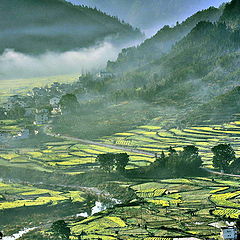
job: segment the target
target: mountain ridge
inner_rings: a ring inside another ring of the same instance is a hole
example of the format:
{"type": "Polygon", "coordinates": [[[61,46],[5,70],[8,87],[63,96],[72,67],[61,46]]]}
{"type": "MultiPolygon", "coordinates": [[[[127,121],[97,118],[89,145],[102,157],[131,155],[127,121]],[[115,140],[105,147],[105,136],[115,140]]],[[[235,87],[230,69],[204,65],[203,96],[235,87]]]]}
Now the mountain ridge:
{"type": "Polygon", "coordinates": [[[198,22],[203,21],[209,21],[214,22],[218,20],[221,16],[223,12],[223,8],[217,8],[211,7],[206,10],[200,11],[188,18],[182,23],[175,26],[174,27],[166,26],[161,29],[152,37],[146,40],[138,46],[125,49],[119,54],[118,59],[114,62],[108,62],[108,71],[123,71],[129,70],[132,68],[136,68],[154,60],[159,58],[159,56],[169,52],[174,44],[179,41],[191,31],[195,27],[198,22]],[[140,61],[136,63],[136,59],[140,59],[140,61]]]}
{"type": "Polygon", "coordinates": [[[220,7],[218,6],[224,2],[221,0],[211,0],[207,1],[203,0],[172,0],[168,1],[160,0],[152,0],[148,1],[142,0],[131,0],[133,1],[123,0],[120,1],[116,0],[100,0],[102,1],[94,0],[67,0],[75,4],[80,4],[92,7],[95,7],[100,10],[124,20],[132,25],[150,33],[161,28],[165,25],[170,25],[174,24],[178,21],[181,21],[192,15],[193,13],[207,8],[211,6],[220,7]]]}
{"type": "Polygon", "coordinates": [[[91,8],[80,6],[75,6],[70,3],[60,0],[13,0],[10,2],[6,0],[2,0],[0,4],[0,29],[2,33],[0,36],[0,52],[2,52],[7,48],[11,48],[24,53],[36,54],[43,53],[47,51],[66,51],[90,46],[102,41],[106,38],[112,38],[113,41],[122,42],[134,39],[141,38],[142,36],[139,30],[133,28],[128,24],[121,22],[116,17],[111,17],[103,13],[91,8]]]}

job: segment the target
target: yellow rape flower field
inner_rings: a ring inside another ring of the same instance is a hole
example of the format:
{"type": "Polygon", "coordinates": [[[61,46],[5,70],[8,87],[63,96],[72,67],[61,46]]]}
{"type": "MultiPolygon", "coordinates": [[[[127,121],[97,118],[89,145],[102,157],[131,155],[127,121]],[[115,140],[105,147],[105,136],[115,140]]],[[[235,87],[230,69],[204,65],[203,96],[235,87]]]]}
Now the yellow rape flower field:
{"type": "Polygon", "coordinates": [[[240,193],[237,190],[240,184],[237,179],[225,183],[221,183],[221,179],[215,178],[200,177],[196,178],[189,178],[160,180],[156,182],[136,183],[135,184],[127,182],[124,184],[127,188],[131,188],[136,193],[136,199],[127,204],[118,205],[113,209],[109,209],[80,221],[69,221],[68,225],[71,229],[71,239],[78,239],[79,234],[84,239],[99,239],[122,239],[126,240],[131,239],[170,239],[183,237],[190,233],[192,237],[203,238],[211,235],[215,239],[219,239],[220,229],[213,226],[223,224],[215,217],[224,217],[239,218],[240,214],[240,206],[233,205],[240,193]],[[81,235],[84,231],[85,235],[81,235]]]}

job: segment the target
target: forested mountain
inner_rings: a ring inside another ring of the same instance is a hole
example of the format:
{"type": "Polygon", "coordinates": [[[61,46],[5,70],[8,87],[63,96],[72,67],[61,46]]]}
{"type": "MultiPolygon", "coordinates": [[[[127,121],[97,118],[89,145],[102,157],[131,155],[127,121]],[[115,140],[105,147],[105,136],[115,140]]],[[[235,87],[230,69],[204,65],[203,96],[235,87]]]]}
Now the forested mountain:
{"type": "Polygon", "coordinates": [[[210,7],[209,9],[201,11],[197,13],[190,17],[182,23],[178,24],[174,27],[165,26],[155,35],[152,38],[148,39],[139,46],[125,49],[119,54],[117,61],[108,63],[108,70],[116,72],[120,72],[132,69],[141,66],[158,58],[164,54],[170,51],[173,45],[180,40],[185,36],[201,21],[209,21],[214,22],[218,21],[223,12],[223,8],[218,8],[210,7]]]}
{"type": "Polygon", "coordinates": [[[138,27],[146,31],[157,30],[161,28],[167,24],[174,24],[178,21],[181,21],[192,15],[194,13],[200,10],[205,9],[211,6],[215,6],[217,7],[225,1],[221,0],[167,0],[126,0],[85,0],[68,0],[76,4],[83,4],[88,6],[95,7],[113,16],[117,16],[127,22],[134,26],[138,27]]]}
{"type": "Polygon", "coordinates": [[[81,6],[75,6],[62,0],[0,0],[0,52],[2,52],[7,48],[11,48],[24,53],[42,53],[48,51],[63,51],[90,46],[105,39],[122,42],[125,40],[134,39],[141,36],[140,32],[129,25],[119,21],[117,18],[109,16],[95,9],[81,6]]]}
{"type": "Polygon", "coordinates": [[[240,98],[240,86],[238,86],[221,95],[217,96],[207,103],[200,106],[188,113],[188,115],[179,120],[180,125],[184,125],[201,124],[204,122],[212,123],[211,122],[220,124],[225,122],[229,122],[235,120],[235,119],[239,120],[240,98]]]}
{"type": "MultiPolygon", "coordinates": [[[[151,62],[150,58],[141,66],[137,68],[133,67],[132,62],[133,58],[129,58],[121,54],[116,63],[109,64],[109,70],[115,64],[122,67],[121,62],[126,61],[124,64],[131,65],[131,70],[126,73],[123,69],[117,80],[118,89],[114,94],[117,99],[141,99],[161,106],[172,107],[186,111],[194,112],[191,114],[187,114],[183,121],[178,120],[180,125],[199,121],[210,118],[214,121],[230,119],[232,114],[239,112],[238,104],[239,96],[239,82],[240,72],[239,70],[240,58],[239,50],[240,46],[240,36],[239,23],[240,15],[236,14],[234,18],[229,12],[234,13],[239,11],[240,7],[240,0],[233,0],[226,8],[218,10],[211,8],[206,11],[204,15],[209,17],[203,21],[199,21],[195,27],[184,37],[174,45],[171,50],[163,54],[153,48],[151,51],[154,57],[151,62]],[[209,21],[213,16],[220,19],[214,23],[209,21]],[[155,52],[159,53],[158,58],[155,52]],[[225,107],[230,103],[229,108],[225,107]],[[232,27],[228,27],[230,22],[232,27]]],[[[169,28],[165,28],[159,32],[163,37],[159,38],[155,37],[146,41],[139,47],[135,49],[135,55],[144,57],[144,47],[149,42],[155,43],[155,46],[163,41],[165,35],[163,33],[169,28]]],[[[194,16],[201,16],[205,12],[201,12],[194,16]]],[[[185,25],[181,25],[174,28],[177,29],[185,25]]],[[[190,21],[191,18],[184,23],[190,21]]]]}
{"type": "Polygon", "coordinates": [[[238,0],[233,0],[233,1],[226,5],[226,7],[223,16],[221,17],[221,21],[224,22],[230,27],[234,29],[239,28],[240,24],[240,17],[239,19],[240,13],[240,9],[239,4],[240,6],[240,1],[238,0]]]}

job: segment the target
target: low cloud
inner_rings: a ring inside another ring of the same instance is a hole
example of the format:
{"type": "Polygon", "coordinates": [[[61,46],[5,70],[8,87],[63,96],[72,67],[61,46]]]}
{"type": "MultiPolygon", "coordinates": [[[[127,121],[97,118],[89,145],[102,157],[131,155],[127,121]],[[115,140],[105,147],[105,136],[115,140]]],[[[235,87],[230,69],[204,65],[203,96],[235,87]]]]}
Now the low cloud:
{"type": "Polygon", "coordinates": [[[94,47],[65,52],[63,53],[45,52],[47,53],[37,56],[28,55],[21,53],[17,52],[12,49],[6,49],[2,55],[0,55],[0,79],[7,79],[26,78],[47,76],[56,75],[67,74],[80,73],[90,71],[98,70],[105,67],[108,60],[112,60],[116,59],[120,49],[112,45],[111,43],[106,42],[101,44],[94,47]]]}

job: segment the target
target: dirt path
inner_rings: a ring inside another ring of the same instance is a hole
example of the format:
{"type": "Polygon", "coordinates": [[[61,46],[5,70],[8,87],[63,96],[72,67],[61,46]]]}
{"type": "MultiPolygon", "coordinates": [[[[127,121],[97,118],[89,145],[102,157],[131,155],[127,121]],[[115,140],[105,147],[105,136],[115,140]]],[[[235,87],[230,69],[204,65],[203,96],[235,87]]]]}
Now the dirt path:
{"type": "Polygon", "coordinates": [[[206,168],[201,168],[208,172],[214,174],[222,176],[227,176],[240,178],[240,175],[230,174],[220,172],[214,171],[210,169],[206,168]]]}
{"type": "Polygon", "coordinates": [[[50,131],[49,126],[48,126],[44,128],[45,135],[46,134],[53,137],[60,138],[66,140],[81,142],[81,143],[86,144],[100,146],[114,149],[118,150],[122,150],[127,152],[131,152],[139,154],[142,154],[148,156],[155,156],[155,153],[148,152],[135,149],[128,148],[114,145],[110,144],[101,143],[93,141],[82,139],[74,137],[64,136],[66,135],[55,134],[50,131]]]}

